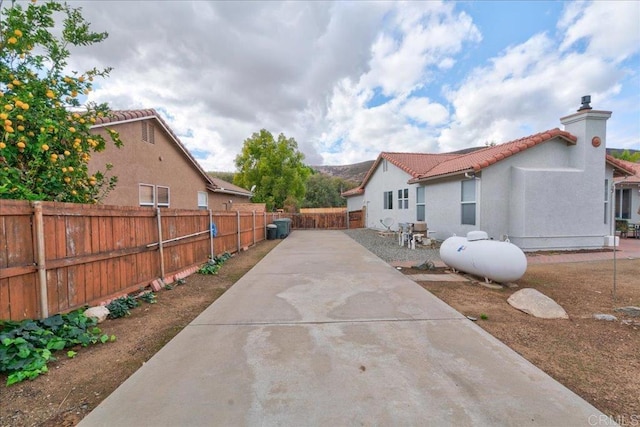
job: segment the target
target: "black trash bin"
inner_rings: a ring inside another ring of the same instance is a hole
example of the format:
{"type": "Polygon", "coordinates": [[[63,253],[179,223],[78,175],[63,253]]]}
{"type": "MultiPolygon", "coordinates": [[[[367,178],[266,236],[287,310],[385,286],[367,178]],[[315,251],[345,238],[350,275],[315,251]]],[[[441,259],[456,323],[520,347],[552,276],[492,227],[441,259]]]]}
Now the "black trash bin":
{"type": "Polygon", "coordinates": [[[273,240],[277,239],[278,230],[277,225],[273,224],[269,224],[265,227],[267,227],[267,240],[273,240]]]}

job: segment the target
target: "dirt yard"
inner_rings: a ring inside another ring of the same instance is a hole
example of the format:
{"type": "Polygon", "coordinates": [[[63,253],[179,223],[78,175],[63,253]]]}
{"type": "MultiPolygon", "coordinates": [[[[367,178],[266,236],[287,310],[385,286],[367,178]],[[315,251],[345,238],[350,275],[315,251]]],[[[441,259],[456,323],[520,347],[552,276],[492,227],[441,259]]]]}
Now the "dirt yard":
{"type": "MultiPolygon", "coordinates": [[[[420,282],[422,286],[467,316],[477,317],[478,324],[536,365],[623,425],[640,425],[640,318],[624,317],[612,310],[616,307],[633,305],[640,306],[640,260],[623,260],[618,262],[617,302],[612,301],[612,262],[599,262],[545,265],[531,265],[516,288],[490,289],[476,282],[420,282]],[[546,320],[536,319],[512,308],[506,301],[513,292],[524,287],[536,288],[562,305],[570,316],[570,320],[546,320]],[[591,317],[594,313],[616,314],[618,322],[597,321],[591,317]]],[[[0,426],[74,426],[167,342],[234,283],[277,244],[278,240],[263,242],[226,262],[217,276],[191,275],[185,285],[158,292],[158,304],[145,304],[133,310],[130,317],[106,321],[100,325],[105,333],[117,335],[117,342],[80,349],[75,359],[67,359],[63,354],[50,367],[50,372],[34,380],[5,387],[6,378],[0,375],[0,426]]],[[[403,269],[404,274],[426,273],[418,270],[403,269]]]]}
{"type": "MultiPolygon", "coordinates": [[[[422,286],[466,316],[477,318],[477,324],[620,424],[630,426],[640,425],[640,318],[631,318],[613,310],[618,306],[640,306],[640,260],[623,260],[617,262],[616,302],[612,300],[613,280],[613,261],[606,261],[540,265],[530,265],[524,277],[516,283],[517,287],[498,289],[487,288],[477,281],[459,282],[418,282],[422,286]],[[553,299],[565,309],[570,320],[548,320],[535,318],[511,307],[506,298],[521,288],[534,288],[553,299]],[[603,313],[616,315],[618,322],[595,320],[592,314],[603,313]]],[[[403,269],[404,274],[426,273],[418,270],[403,269]]]]}
{"type": "Polygon", "coordinates": [[[262,241],[248,250],[227,260],[216,276],[194,274],[186,278],[186,284],[157,293],[157,304],[143,304],[131,311],[131,316],[106,321],[99,325],[103,332],[118,337],[115,342],[80,349],[74,359],[68,359],[64,353],[57,354],[58,361],[49,365],[50,372],[31,381],[25,381],[6,388],[6,376],[0,375],[0,426],[74,426],[163,346],[260,260],[281,241],[262,241]]]}

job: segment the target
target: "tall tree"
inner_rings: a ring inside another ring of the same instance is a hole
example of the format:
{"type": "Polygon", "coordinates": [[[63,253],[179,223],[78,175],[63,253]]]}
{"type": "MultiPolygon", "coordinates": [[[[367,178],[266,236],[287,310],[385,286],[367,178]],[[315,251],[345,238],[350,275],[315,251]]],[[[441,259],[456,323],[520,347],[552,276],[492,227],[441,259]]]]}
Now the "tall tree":
{"type": "Polygon", "coordinates": [[[334,177],[319,173],[315,173],[308,178],[305,199],[303,203],[303,207],[315,208],[324,207],[341,207],[346,206],[346,200],[341,195],[342,192],[354,187],[358,185],[338,177],[334,177]]]}
{"type": "MultiPolygon", "coordinates": [[[[87,165],[93,152],[105,149],[106,139],[90,133],[91,125],[100,117],[110,113],[107,105],[87,104],[82,110],[79,97],[91,91],[93,78],[106,76],[111,69],[66,72],[67,62],[70,55],[69,46],[85,46],[103,41],[108,33],[91,32],[87,21],[81,16],[81,9],[57,2],[31,3],[25,7],[16,1],[7,6],[0,0],[0,199],[20,199],[74,202],[96,202],[115,186],[115,177],[107,178],[102,170],[89,176],[87,165]]],[[[119,146],[121,142],[116,132],[108,131],[109,139],[119,146]]]]}
{"type": "Polygon", "coordinates": [[[305,183],[311,171],[303,162],[304,156],[298,149],[297,142],[292,138],[287,138],[281,133],[276,141],[268,130],[263,129],[258,132],[253,133],[251,137],[245,140],[241,153],[234,159],[237,170],[234,180],[235,184],[248,189],[255,187],[252,201],[266,203],[267,209],[283,208],[288,197],[288,204],[291,204],[292,199],[301,204],[305,194],[305,183]]]}

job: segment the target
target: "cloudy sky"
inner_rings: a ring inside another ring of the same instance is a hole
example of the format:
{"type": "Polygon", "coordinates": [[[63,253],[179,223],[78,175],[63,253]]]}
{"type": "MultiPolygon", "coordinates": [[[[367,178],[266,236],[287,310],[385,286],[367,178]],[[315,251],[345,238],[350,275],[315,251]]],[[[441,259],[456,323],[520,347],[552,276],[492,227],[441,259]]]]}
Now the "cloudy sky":
{"type": "Polygon", "coordinates": [[[577,111],[582,95],[591,94],[593,108],[614,111],[608,127],[607,147],[640,149],[640,1],[566,2],[525,1],[421,2],[336,2],[88,1],[73,1],[96,30],[109,32],[109,38],[99,45],[75,50],[69,67],[82,72],[94,66],[115,68],[108,79],[100,81],[90,100],[109,103],[113,109],[156,108],[206,170],[234,171],[234,160],[245,139],[261,129],[295,138],[309,165],[340,165],[373,159],[382,151],[445,152],[492,142],[500,143],[560,126],[559,118],[577,111]]]}

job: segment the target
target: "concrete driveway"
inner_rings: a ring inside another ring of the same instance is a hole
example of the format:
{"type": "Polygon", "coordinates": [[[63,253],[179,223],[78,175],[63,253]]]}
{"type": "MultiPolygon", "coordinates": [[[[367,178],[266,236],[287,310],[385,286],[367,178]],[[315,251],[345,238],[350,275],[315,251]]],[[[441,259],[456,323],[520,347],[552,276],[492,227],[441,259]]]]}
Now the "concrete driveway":
{"type": "Polygon", "coordinates": [[[161,350],[81,422],[80,426],[253,426],[428,425],[461,426],[504,425],[554,426],[593,425],[607,417],[474,324],[339,231],[295,231],[161,350]]]}

